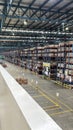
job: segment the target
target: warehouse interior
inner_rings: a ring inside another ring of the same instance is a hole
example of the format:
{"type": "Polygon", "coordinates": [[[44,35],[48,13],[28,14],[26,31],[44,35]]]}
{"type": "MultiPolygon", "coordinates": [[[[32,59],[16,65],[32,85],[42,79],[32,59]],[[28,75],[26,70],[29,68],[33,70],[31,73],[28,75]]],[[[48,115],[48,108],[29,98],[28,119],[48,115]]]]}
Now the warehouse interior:
{"type": "Polygon", "coordinates": [[[0,92],[1,100],[0,106],[1,110],[0,112],[1,118],[1,130],[14,130],[17,128],[18,130],[22,129],[23,130],[61,130],[61,129],[66,130],[73,130],[73,91],[72,93],[73,85],[73,0],[0,0],[0,62],[0,66],[1,94],[0,92]],[[19,102],[21,98],[26,101],[31,105],[28,110],[28,104],[25,105],[25,102],[21,100],[22,103],[19,102]],[[53,125],[49,125],[48,127],[47,114],[50,119],[49,119],[53,125]],[[24,99],[22,96],[21,91],[25,90],[24,93],[28,93],[26,97],[25,94],[22,93],[24,95],[24,99]],[[8,84],[8,82],[13,81],[14,91],[12,89],[13,89],[12,84],[8,84]],[[7,120],[7,114],[8,112],[13,115],[9,115],[7,120]],[[35,107],[35,111],[30,111],[35,107]],[[36,106],[35,101],[40,107],[36,106]],[[18,84],[20,89],[18,92],[18,84]],[[31,115],[35,112],[34,116],[31,115]],[[46,123],[47,127],[44,127],[46,123]],[[14,77],[15,81],[12,79],[14,77]],[[16,96],[14,92],[15,90],[16,96]],[[3,94],[7,94],[7,96],[3,94]],[[32,97],[32,99],[28,97],[32,97]],[[44,119],[44,123],[42,123],[43,121],[44,119]],[[13,77],[8,76],[10,75],[13,77]],[[19,99],[18,101],[17,96],[19,99]],[[6,106],[6,111],[5,109],[6,106]],[[37,111],[38,108],[38,113],[37,111]],[[15,117],[15,122],[14,120],[15,117]],[[4,122],[4,127],[3,125],[4,122]]]}

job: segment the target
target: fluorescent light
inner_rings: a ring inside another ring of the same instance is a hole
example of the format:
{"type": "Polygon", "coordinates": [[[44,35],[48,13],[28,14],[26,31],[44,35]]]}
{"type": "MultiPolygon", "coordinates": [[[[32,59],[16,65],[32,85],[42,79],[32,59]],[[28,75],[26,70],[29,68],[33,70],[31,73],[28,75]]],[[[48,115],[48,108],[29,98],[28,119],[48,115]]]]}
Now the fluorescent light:
{"type": "MultiPolygon", "coordinates": [[[[46,31],[40,31],[28,30],[16,30],[6,29],[2,29],[2,31],[7,32],[14,32],[12,33],[17,32],[19,32],[24,33],[22,32],[27,33],[32,33],[45,34],[58,34],[56,33],[60,34],[63,34],[65,32],[58,32],[54,31],[52,32],[48,31],[50,32],[46,31]]],[[[73,35],[73,33],[67,33],[72,35],[73,35]]],[[[66,32],[65,33],[66,35],[66,32]]]]}

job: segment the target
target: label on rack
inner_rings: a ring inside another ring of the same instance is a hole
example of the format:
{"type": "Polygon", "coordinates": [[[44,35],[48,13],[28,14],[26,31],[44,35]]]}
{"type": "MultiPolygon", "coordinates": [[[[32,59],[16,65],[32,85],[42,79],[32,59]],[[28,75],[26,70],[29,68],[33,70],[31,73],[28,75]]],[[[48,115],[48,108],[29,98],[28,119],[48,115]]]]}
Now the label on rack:
{"type": "Polygon", "coordinates": [[[44,62],[43,63],[43,67],[49,67],[50,69],[50,63],[44,62]]]}

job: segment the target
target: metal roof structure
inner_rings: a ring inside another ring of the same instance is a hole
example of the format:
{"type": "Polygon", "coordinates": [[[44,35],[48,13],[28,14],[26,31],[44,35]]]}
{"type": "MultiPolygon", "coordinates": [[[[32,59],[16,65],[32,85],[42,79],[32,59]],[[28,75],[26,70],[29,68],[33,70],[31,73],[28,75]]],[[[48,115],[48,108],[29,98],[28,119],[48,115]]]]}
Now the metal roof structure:
{"type": "Polygon", "coordinates": [[[1,49],[7,48],[16,49],[17,47],[20,48],[21,46],[21,48],[30,46],[30,47],[38,45],[41,45],[58,42],[66,40],[73,40],[73,0],[0,0],[0,37],[0,41],[1,49]]]}

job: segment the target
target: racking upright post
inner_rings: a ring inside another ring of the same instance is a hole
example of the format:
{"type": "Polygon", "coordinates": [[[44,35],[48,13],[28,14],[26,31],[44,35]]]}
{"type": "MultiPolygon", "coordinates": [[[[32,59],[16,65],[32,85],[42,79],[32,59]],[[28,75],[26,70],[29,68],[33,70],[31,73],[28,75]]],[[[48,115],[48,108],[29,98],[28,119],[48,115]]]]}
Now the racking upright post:
{"type": "Polygon", "coordinates": [[[67,45],[67,51],[66,64],[66,68],[68,71],[67,75],[66,76],[66,81],[65,81],[67,85],[68,83],[68,87],[73,87],[73,41],[69,41],[67,45]]]}
{"type": "Polygon", "coordinates": [[[66,65],[66,53],[67,55],[66,48],[66,42],[64,42],[64,57],[63,61],[64,65],[63,72],[64,78],[62,82],[62,85],[64,85],[65,81],[65,77],[66,65]]]}
{"type": "Polygon", "coordinates": [[[58,54],[56,55],[58,55],[57,68],[57,79],[58,81],[59,79],[61,86],[64,79],[64,64],[65,54],[64,56],[65,52],[64,54],[65,47],[64,49],[64,43],[59,43],[58,48],[58,54]]]}
{"type": "Polygon", "coordinates": [[[58,73],[57,75],[58,67],[58,60],[59,62],[58,50],[59,45],[58,44],[57,51],[56,62],[57,66],[56,75],[56,82],[58,79],[58,75],[57,77],[58,73]]]}
{"type": "Polygon", "coordinates": [[[64,78],[62,84],[63,85],[64,85],[66,77],[65,72],[66,74],[66,63],[67,51],[67,46],[66,37],[66,33],[64,36],[64,66],[63,70],[64,78]]]}
{"type": "Polygon", "coordinates": [[[57,52],[57,45],[51,45],[49,46],[50,60],[50,78],[54,80],[56,80],[57,72],[57,64],[56,60],[57,52]]]}

